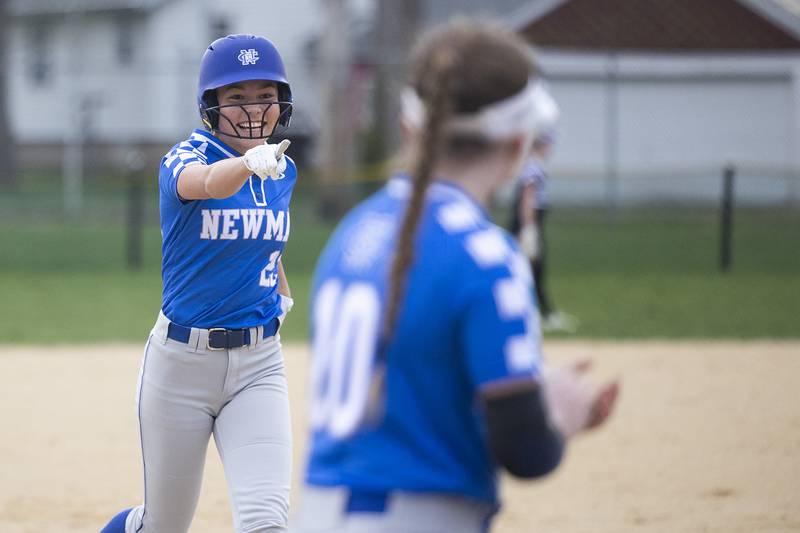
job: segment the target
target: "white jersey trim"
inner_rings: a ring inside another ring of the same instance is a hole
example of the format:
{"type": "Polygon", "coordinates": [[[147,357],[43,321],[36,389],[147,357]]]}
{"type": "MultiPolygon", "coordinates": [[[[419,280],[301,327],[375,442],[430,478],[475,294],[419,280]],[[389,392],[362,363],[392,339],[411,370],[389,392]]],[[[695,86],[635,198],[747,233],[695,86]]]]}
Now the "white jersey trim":
{"type": "Polygon", "coordinates": [[[488,229],[470,234],[465,238],[465,246],[468,253],[478,265],[484,269],[504,265],[511,251],[510,247],[499,230],[495,228],[488,228],[488,229]]]}
{"type": "Polygon", "coordinates": [[[530,303],[530,288],[526,283],[519,279],[513,278],[505,278],[497,281],[493,288],[495,302],[500,316],[506,320],[524,317],[533,310],[530,303]]]}
{"type": "Polygon", "coordinates": [[[209,134],[202,132],[195,131],[191,134],[190,138],[197,140],[201,140],[208,143],[212,145],[218,150],[230,158],[235,158],[240,156],[233,153],[227,149],[217,142],[215,138],[209,134]]]}

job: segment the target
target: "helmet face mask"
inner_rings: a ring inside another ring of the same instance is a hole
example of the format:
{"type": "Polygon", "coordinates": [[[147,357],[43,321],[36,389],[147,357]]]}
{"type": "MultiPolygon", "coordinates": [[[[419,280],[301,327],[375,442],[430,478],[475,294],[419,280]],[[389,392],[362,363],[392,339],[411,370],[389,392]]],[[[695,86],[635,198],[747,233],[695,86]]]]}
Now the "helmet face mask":
{"type": "Polygon", "coordinates": [[[214,133],[241,139],[263,139],[282,134],[287,130],[292,108],[292,102],[275,101],[266,103],[250,103],[207,106],[203,110],[203,121],[207,128],[214,133]],[[247,117],[246,123],[235,123],[229,116],[229,111],[239,112],[242,117],[247,117]],[[279,109],[277,119],[271,126],[267,116],[276,105],[279,109]],[[221,127],[221,121],[228,127],[221,127]]]}
{"type": "Polygon", "coordinates": [[[283,62],[273,43],[262,37],[243,34],[236,34],[218,39],[209,45],[201,62],[197,97],[199,110],[204,126],[213,133],[241,139],[263,139],[285,132],[289,126],[293,107],[291,89],[286,76],[283,62]],[[254,80],[272,81],[276,84],[278,91],[278,101],[267,103],[239,103],[227,105],[220,105],[217,97],[217,89],[228,85],[254,80]],[[244,124],[236,124],[223,113],[227,110],[248,118],[244,124]],[[267,124],[266,118],[274,105],[279,106],[278,118],[274,125],[267,124]],[[220,131],[220,120],[223,121],[225,131],[220,131]]]}

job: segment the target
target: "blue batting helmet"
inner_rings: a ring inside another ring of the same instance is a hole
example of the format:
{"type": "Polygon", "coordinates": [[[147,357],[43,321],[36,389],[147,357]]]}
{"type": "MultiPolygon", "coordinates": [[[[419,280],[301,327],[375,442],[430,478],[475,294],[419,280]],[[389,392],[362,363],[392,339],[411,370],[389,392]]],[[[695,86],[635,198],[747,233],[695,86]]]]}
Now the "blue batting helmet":
{"type": "MultiPolygon", "coordinates": [[[[277,123],[284,129],[289,126],[292,109],[292,98],[290,86],[286,78],[284,64],[274,44],[264,37],[245,34],[235,34],[220,38],[210,44],[205,52],[201,62],[197,96],[200,115],[205,126],[212,131],[217,128],[220,115],[216,89],[233,83],[251,80],[266,80],[276,82],[278,89],[278,103],[281,112],[277,123]]],[[[250,131],[250,136],[232,135],[241,138],[265,138],[276,132],[268,132],[265,136],[262,131],[250,131]]]]}

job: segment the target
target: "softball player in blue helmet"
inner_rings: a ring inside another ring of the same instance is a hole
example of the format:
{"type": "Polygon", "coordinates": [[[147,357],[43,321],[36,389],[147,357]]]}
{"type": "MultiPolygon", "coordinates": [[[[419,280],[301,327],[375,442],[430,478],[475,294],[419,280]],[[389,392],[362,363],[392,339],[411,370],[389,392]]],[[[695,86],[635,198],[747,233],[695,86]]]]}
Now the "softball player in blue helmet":
{"type": "Polygon", "coordinates": [[[290,233],[290,200],[296,179],[296,165],[283,153],[289,141],[274,145],[266,142],[277,130],[288,126],[292,107],[291,91],[280,56],[271,41],[254,35],[231,35],[212,42],[202,59],[197,99],[205,129],[197,129],[166,153],[159,170],[163,289],[162,308],[146,345],[138,383],[136,403],[139,418],[144,475],[144,503],[116,515],[103,531],[108,533],[187,532],[197,504],[208,440],[213,434],[225,471],[236,532],[286,532],[291,474],[291,433],[286,379],[278,329],[292,302],[280,258],[290,233]]]}
{"type": "Polygon", "coordinates": [[[433,532],[485,532],[497,507],[497,465],[525,478],[544,475],[558,466],[567,438],[604,421],[614,406],[617,384],[593,385],[582,373],[584,365],[549,370],[542,363],[538,317],[532,297],[530,267],[511,236],[491,222],[486,207],[492,194],[516,174],[525,156],[540,113],[542,91],[526,45],[516,36],[494,25],[463,21],[437,28],[422,40],[411,61],[409,86],[403,94],[402,119],[411,154],[410,171],[393,176],[384,188],[362,203],[341,222],[320,257],[313,282],[312,307],[313,366],[312,371],[311,441],[301,507],[291,531],[300,533],[433,532]]]}

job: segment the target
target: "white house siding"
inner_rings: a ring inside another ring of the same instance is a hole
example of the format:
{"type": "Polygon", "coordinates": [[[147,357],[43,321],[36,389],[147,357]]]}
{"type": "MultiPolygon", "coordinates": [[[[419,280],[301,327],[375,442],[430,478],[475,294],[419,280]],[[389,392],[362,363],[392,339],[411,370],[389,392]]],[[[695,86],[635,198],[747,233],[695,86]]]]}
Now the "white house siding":
{"type": "Polygon", "coordinates": [[[792,55],[776,56],[696,56],[579,54],[544,50],[539,54],[562,110],[558,144],[551,166],[554,178],[552,192],[555,201],[628,203],[670,199],[706,203],[718,199],[723,166],[730,163],[737,167],[737,198],[747,203],[771,203],[797,200],[798,141],[797,122],[799,105],[797,85],[798,58],[792,55]]]}
{"type": "Polygon", "coordinates": [[[56,144],[73,138],[81,130],[76,124],[87,124],[87,133],[93,140],[122,144],[144,140],[169,144],[200,125],[196,101],[197,79],[201,57],[213,36],[211,22],[215,16],[225,16],[231,33],[258,33],[273,40],[283,55],[298,110],[299,123],[312,124],[308,116],[318,117],[320,110],[316,86],[303,56],[304,43],[323,19],[319,0],[295,0],[289,9],[281,8],[281,16],[272,2],[232,0],[223,3],[206,0],[173,0],[151,10],[125,11],[112,10],[51,16],[44,27],[30,17],[15,17],[12,22],[9,64],[10,80],[9,92],[11,129],[21,144],[56,144]],[[32,28],[46,27],[44,53],[51,65],[49,79],[40,86],[32,82],[27,66],[36,52],[30,48],[32,28]],[[120,16],[133,23],[133,59],[130,65],[120,65],[117,53],[118,25],[120,16]],[[81,100],[89,102],[89,113],[83,113],[79,104],[81,100]]]}
{"type": "Polygon", "coordinates": [[[10,29],[10,43],[8,61],[10,73],[8,90],[10,122],[12,131],[18,140],[36,139],[45,142],[59,141],[64,136],[69,110],[69,101],[62,96],[69,92],[66,73],[69,56],[69,48],[67,44],[71,39],[70,33],[65,26],[53,20],[48,20],[32,25],[13,25],[10,29]],[[30,76],[34,61],[44,61],[47,66],[47,78],[40,83],[35,83],[30,76]],[[35,39],[42,43],[40,49],[32,45],[35,39]]]}
{"type": "Polygon", "coordinates": [[[151,130],[154,137],[169,142],[175,142],[194,128],[201,126],[196,102],[197,82],[200,59],[213,36],[209,23],[207,1],[181,0],[167,3],[149,18],[146,31],[148,36],[143,53],[145,57],[152,58],[143,68],[143,79],[138,88],[146,92],[152,120],[151,130]]]}
{"type": "Polygon", "coordinates": [[[282,4],[277,2],[258,0],[237,0],[233,2],[212,2],[212,12],[216,14],[226,14],[236,32],[258,34],[269,38],[280,51],[292,89],[295,106],[293,114],[293,124],[304,132],[318,130],[323,111],[323,100],[319,90],[321,83],[305,55],[306,46],[310,38],[321,33],[326,19],[325,2],[321,0],[295,0],[282,4]]]}
{"type": "Polygon", "coordinates": [[[161,64],[170,54],[169,48],[158,53],[145,52],[145,47],[152,37],[148,32],[149,20],[141,13],[128,14],[135,34],[132,62],[128,65],[120,65],[116,46],[118,13],[105,12],[60,16],[49,23],[52,29],[46,53],[52,57],[51,75],[46,83],[38,85],[31,80],[26,67],[31,54],[27,45],[33,21],[19,18],[12,31],[10,91],[12,129],[20,143],[57,143],[82,131],[94,139],[110,142],[152,138],[161,129],[175,126],[165,109],[174,103],[175,92],[168,84],[156,94],[152,87],[166,85],[155,83],[159,76],[169,79],[172,75],[164,72],[161,64]]]}

